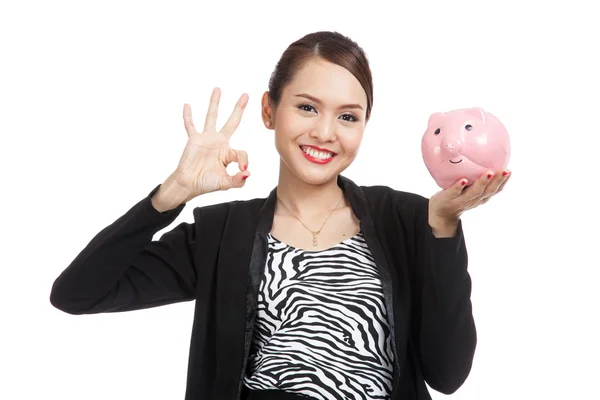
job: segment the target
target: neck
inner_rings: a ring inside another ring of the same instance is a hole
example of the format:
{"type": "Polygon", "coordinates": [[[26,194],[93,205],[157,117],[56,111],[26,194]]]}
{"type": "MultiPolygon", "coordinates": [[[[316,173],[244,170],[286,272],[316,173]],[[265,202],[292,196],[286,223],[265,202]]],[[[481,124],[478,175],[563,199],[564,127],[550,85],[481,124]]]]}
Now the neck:
{"type": "MultiPolygon", "coordinates": [[[[278,186],[277,187],[277,196],[284,204],[290,212],[300,218],[318,216],[329,212],[334,209],[337,204],[339,209],[345,205],[345,200],[338,204],[343,195],[343,190],[337,185],[337,175],[330,180],[319,185],[314,185],[304,182],[293,175],[281,161],[281,163],[278,186]]],[[[280,212],[285,213],[283,209],[280,212]]],[[[278,203],[277,207],[281,206],[278,203]]]]}

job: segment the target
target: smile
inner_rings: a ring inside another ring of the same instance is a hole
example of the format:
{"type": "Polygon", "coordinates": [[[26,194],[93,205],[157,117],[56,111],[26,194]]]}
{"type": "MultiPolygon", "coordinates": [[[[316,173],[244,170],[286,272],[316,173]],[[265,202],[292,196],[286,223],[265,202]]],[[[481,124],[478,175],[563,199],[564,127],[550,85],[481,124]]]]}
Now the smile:
{"type": "Polygon", "coordinates": [[[310,147],[306,146],[299,146],[305,158],[314,163],[320,164],[324,164],[328,163],[334,159],[336,155],[333,153],[326,151],[319,151],[310,147]]]}
{"type": "Polygon", "coordinates": [[[449,160],[450,163],[457,164],[463,161],[462,158],[461,160],[457,162],[453,162],[452,160],[449,160]]]}

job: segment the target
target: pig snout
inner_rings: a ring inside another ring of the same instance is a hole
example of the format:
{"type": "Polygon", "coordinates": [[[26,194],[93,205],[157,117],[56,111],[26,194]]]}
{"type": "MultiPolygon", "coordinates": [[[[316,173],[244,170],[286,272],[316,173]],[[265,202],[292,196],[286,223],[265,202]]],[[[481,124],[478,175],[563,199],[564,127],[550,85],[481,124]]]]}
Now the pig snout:
{"type": "Polygon", "coordinates": [[[450,136],[452,137],[447,137],[442,140],[442,150],[452,156],[455,156],[461,153],[464,147],[464,142],[462,138],[455,136],[450,136]]]}

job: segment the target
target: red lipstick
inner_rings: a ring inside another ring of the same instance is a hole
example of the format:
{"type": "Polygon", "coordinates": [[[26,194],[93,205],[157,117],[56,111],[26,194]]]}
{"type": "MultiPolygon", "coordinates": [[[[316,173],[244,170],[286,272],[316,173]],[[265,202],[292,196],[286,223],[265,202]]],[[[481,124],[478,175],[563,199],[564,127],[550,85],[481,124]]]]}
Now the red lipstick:
{"type": "Polygon", "coordinates": [[[327,159],[321,159],[313,157],[305,152],[302,148],[301,146],[300,149],[305,158],[314,163],[321,164],[326,164],[333,160],[335,157],[335,153],[332,152],[326,149],[321,149],[315,146],[304,146],[314,149],[318,151],[322,151],[331,153],[334,155],[333,156],[327,159]]]}
{"type": "Polygon", "coordinates": [[[303,145],[300,147],[308,147],[316,150],[319,151],[331,153],[335,155],[336,153],[330,150],[326,149],[311,145],[303,145]]]}

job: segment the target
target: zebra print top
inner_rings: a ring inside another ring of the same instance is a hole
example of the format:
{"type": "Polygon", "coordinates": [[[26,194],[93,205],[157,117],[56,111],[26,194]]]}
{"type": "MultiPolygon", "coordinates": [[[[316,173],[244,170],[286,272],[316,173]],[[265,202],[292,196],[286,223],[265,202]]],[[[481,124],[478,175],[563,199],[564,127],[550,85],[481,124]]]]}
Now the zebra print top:
{"type": "Polygon", "coordinates": [[[314,251],[295,248],[268,235],[268,254],[264,274],[261,278],[256,325],[244,383],[251,390],[277,389],[317,399],[390,399],[393,374],[393,352],[383,293],[376,266],[361,231],[358,234],[326,250],[314,251]]]}

